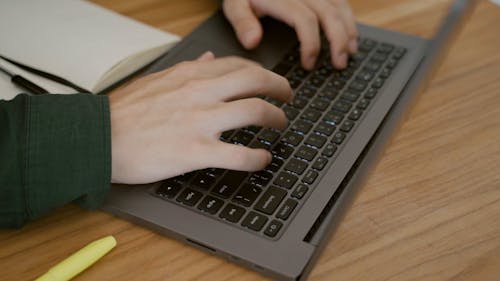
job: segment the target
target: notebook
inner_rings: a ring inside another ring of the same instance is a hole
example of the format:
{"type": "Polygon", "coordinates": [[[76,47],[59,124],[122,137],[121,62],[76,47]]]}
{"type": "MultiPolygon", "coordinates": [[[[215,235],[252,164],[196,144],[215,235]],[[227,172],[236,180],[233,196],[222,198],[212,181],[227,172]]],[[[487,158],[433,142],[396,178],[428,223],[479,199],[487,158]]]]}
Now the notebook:
{"type": "MultiPolygon", "coordinates": [[[[173,34],[156,29],[86,1],[47,0],[41,1],[18,0],[14,1],[0,1],[0,37],[3,41],[0,45],[0,55],[29,66],[64,78],[83,88],[95,93],[99,92],[151,62],[157,58],[178,42],[180,38],[173,34]]],[[[0,66],[14,73],[19,74],[41,86],[51,93],[69,94],[75,92],[75,90],[28,73],[0,58],[0,66]]],[[[7,75],[0,73],[0,99],[10,99],[24,91],[13,85],[7,75]]]]}

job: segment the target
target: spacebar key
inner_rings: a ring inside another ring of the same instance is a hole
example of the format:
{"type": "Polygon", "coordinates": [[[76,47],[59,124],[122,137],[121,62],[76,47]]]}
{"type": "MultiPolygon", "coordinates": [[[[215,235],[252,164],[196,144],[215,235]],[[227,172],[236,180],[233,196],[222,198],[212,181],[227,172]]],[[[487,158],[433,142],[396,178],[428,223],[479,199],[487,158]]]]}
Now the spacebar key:
{"type": "Polygon", "coordinates": [[[286,195],[287,193],[285,190],[277,187],[271,186],[262,196],[255,206],[254,209],[262,212],[266,214],[270,215],[274,212],[281,202],[286,195]]]}

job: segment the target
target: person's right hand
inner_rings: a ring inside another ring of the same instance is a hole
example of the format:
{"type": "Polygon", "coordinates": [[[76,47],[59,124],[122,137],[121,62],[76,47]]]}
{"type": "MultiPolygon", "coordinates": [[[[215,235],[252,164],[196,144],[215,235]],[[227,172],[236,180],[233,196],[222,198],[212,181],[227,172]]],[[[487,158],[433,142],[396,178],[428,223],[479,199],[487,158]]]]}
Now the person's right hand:
{"type": "Polygon", "coordinates": [[[255,96],[264,95],[286,102],[292,98],[292,92],[286,79],[263,68],[249,61],[233,57],[214,59],[212,53],[206,53],[196,61],[184,62],[164,71],[146,76],[110,94],[111,129],[112,133],[112,182],[133,184],[153,182],[192,171],[209,167],[253,171],[263,169],[271,160],[271,154],[263,149],[253,149],[238,145],[225,143],[219,140],[221,133],[227,130],[253,125],[282,129],[286,127],[288,122],[283,111],[271,104],[255,96]]]}

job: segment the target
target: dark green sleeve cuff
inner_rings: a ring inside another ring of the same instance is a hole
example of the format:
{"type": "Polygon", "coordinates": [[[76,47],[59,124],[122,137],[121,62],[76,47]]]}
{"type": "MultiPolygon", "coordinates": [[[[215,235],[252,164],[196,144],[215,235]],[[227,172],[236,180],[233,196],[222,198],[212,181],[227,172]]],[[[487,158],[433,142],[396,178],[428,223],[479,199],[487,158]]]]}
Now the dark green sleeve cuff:
{"type": "Polygon", "coordinates": [[[25,188],[28,216],[32,219],[46,213],[51,209],[69,202],[78,199],[81,205],[90,208],[98,207],[102,202],[110,186],[111,166],[110,113],[107,96],[97,96],[89,94],[78,94],[76,95],[46,95],[29,97],[28,102],[29,119],[27,131],[27,155],[26,184],[25,188]]]}
{"type": "MultiPolygon", "coordinates": [[[[9,129],[22,131],[15,134],[19,136],[16,144],[18,168],[22,170],[21,181],[17,187],[14,179],[14,185],[9,189],[12,194],[19,196],[21,191],[23,200],[21,211],[21,218],[12,218],[11,223],[18,223],[37,218],[55,208],[76,200],[84,207],[93,208],[98,207],[102,202],[110,186],[111,168],[111,154],[110,123],[109,104],[107,96],[97,96],[89,94],[78,94],[74,95],[64,95],[18,96],[13,102],[22,107],[23,114],[19,114],[24,123],[9,129]]],[[[15,209],[15,205],[10,208],[15,209]]]]}

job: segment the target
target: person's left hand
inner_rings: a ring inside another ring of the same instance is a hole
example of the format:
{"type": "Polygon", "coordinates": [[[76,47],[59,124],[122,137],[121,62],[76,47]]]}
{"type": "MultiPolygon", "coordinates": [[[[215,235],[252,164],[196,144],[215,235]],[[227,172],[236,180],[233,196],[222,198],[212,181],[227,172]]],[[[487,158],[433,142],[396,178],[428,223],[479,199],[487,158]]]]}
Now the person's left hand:
{"type": "Polygon", "coordinates": [[[224,0],[223,5],[224,13],[233,26],[238,38],[245,48],[250,49],[254,48],[258,45],[262,38],[263,31],[258,18],[262,16],[270,16],[283,21],[296,30],[301,46],[301,60],[303,67],[309,70],[313,68],[320,50],[320,40],[319,25],[323,30],[330,43],[332,63],[336,68],[344,68],[347,64],[348,55],[357,52],[357,31],[354,17],[346,0],[224,0]]]}

